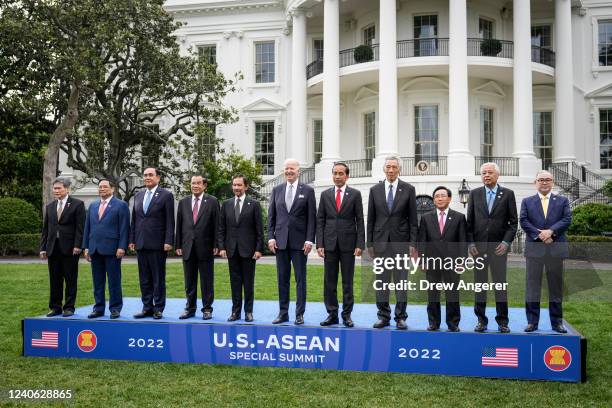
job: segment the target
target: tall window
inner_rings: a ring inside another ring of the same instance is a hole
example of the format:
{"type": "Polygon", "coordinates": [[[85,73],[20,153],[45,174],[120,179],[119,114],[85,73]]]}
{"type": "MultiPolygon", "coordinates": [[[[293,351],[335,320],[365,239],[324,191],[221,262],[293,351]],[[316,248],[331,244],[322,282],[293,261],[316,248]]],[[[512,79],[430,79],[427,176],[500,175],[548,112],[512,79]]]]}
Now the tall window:
{"type": "Polygon", "coordinates": [[[415,161],[437,159],[438,153],[438,105],[423,105],[421,106],[415,106],[415,161]]]}
{"type": "Polygon", "coordinates": [[[216,64],[216,45],[204,45],[198,47],[198,56],[207,63],[210,64],[216,64]]]}
{"type": "Polygon", "coordinates": [[[370,25],[363,29],[363,44],[371,46],[373,45],[376,35],[375,25],[370,25]]]}
{"type": "Polygon", "coordinates": [[[256,161],[262,165],[263,175],[274,175],[274,121],[262,121],[255,123],[255,155],[256,161]]]}
{"type": "Polygon", "coordinates": [[[413,31],[415,42],[415,56],[433,56],[437,55],[437,48],[438,22],[437,15],[420,15],[418,16],[414,16],[414,33],[413,31]]]}
{"type": "Polygon", "coordinates": [[[600,109],[600,169],[612,169],[612,109],[600,109]]]}
{"type": "Polygon", "coordinates": [[[534,125],[533,133],[534,149],[537,157],[542,160],[542,166],[545,170],[552,162],[552,112],[533,112],[533,127],[534,125]]]}
{"type": "Polygon", "coordinates": [[[490,20],[483,18],[479,18],[479,37],[482,39],[491,39],[495,38],[494,29],[494,22],[490,20]]]}
{"type": "Polygon", "coordinates": [[[205,132],[197,134],[196,144],[197,152],[200,161],[202,162],[207,160],[214,161],[216,157],[216,123],[205,123],[205,132]]]}
{"type": "Polygon", "coordinates": [[[268,41],[266,42],[259,42],[255,43],[255,83],[270,83],[275,82],[275,41],[268,41]]]}
{"type": "Polygon", "coordinates": [[[493,156],[493,140],[494,132],[493,127],[494,113],[493,109],[482,107],[480,109],[480,134],[481,150],[480,155],[484,157],[489,158],[493,156]]]}
{"type": "Polygon", "coordinates": [[[598,23],[598,44],[599,66],[612,66],[612,20],[600,20],[598,23]]]}
{"type": "Polygon", "coordinates": [[[551,25],[538,25],[531,27],[531,44],[535,46],[552,50],[552,42],[551,25]]]}
{"type": "Polygon", "coordinates": [[[324,44],[323,39],[314,39],[313,42],[313,61],[323,60],[324,47],[324,44]]]}
{"type": "Polygon", "coordinates": [[[314,155],[314,163],[320,162],[322,155],[322,134],[323,130],[322,126],[323,122],[321,119],[315,119],[313,122],[313,129],[314,149],[313,147],[314,155]]]}
{"type": "Polygon", "coordinates": [[[365,158],[369,159],[366,163],[366,169],[371,170],[372,159],[375,157],[376,143],[376,116],[375,112],[371,112],[364,115],[364,150],[365,158]]]}

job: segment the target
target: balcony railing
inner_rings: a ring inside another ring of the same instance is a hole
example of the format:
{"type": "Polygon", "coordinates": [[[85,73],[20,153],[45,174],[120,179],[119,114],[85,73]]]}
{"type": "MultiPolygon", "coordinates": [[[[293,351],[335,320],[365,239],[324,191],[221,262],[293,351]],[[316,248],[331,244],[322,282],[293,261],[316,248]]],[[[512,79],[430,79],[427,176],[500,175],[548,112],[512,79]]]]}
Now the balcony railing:
{"type": "Polygon", "coordinates": [[[352,48],[340,51],[339,60],[339,64],[340,68],[356,64],[365,62],[378,61],[379,59],[379,47],[378,43],[371,46],[372,50],[372,58],[367,60],[361,61],[357,61],[355,58],[355,49],[357,48],[352,48]]]}
{"type": "Polygon", "coordinates": [[[468,56],[485,56],[501,58],[513,58],[513,42],[504,40],[489,40],[478,38],[468,38],[467,53],[468,56]],[[493,45],[499,42],[499,50],[493,45]]]}
{"type": "Polygon", "coordinates": [[[414,157],[401,157],[401,167],[400,176],[440,175],[447,175],[447,156],[416,156],[414,157]]]}
{"type": "Polygon", "coordinates": [[[532,62],[540,63],[555,68],[555,52],[549,49],[533,45],[532,44],[531,57],[532,62]]]}
{"type": "Polygon", "coordinates": [[[397,42],[397,58],[425,57],[426,56],[448,56],[449,54],[448,48],[449,38],[422,38],[420,39],[402,40],[397,42]]]}
{"type": "Polygon", "coordinates": [[[323,73],[323,59],[319,59],[314,61],[307,65],[306,70],[307,79],[309,79],[313,77],[322,73],[323,73]]]}
{"type": "Polygon", "coordinates": [[[495,163],[500,167],[500,176],[519,176],[519,159],[512,157],[505,157],[483,156],[475,156],[475,162],[474,175],[480,175],[480,167],[485,163],[491,162],[495,163]]]}
{"type": "Polygon", "coordinates": [[[372,174],[372,159],[358,159],[356,160],[348,160],[343,162],[349,167],[350,172],[350,176],[354,178],[359,177],[370,177],[372,174]]]}

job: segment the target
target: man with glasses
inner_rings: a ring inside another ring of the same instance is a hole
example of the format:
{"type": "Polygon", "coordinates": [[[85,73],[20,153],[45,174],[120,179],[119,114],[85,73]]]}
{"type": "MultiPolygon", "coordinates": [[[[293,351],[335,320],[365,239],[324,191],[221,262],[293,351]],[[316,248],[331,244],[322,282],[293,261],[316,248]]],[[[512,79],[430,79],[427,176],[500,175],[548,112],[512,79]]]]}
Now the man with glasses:
{"type": "Polygon", "coordinates": [[[541,171],[537,173],[535,183],[537,194],[523,199],[521,204],[520,219],[520,224],[526,235],[525,255],[526,259],[526,313],[528,323],[524,332],[532,332],[538,329],[540,310],[540,302],[543,271],[545,267],[549,294],[549,312],[552,329],[560,333],[566,333],[567,329],[563,326],[562,309],[563,275],[563,260],[569,256],[567,239],[565,234],[571,223],[571,213],[568,198],[552,193],[553,175],[547,171],[541,171]]]}

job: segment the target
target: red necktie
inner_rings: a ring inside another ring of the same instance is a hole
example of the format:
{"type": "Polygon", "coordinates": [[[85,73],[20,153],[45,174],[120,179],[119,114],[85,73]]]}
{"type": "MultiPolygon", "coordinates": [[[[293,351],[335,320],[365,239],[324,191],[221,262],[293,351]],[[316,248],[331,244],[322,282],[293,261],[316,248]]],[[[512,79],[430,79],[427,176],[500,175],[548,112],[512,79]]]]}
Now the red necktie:
{"type": "Polygon", "coordinates": [[[99,207],[98,216],[100,221],[105,211],[106,205],[106,200],[105,200],[103,201],[102,201],[99,207]]]}
{"type": "Polygon", "coordinates": [[[193,220],[194,224],[195,224],[197,220],[199,207],[198,204],[199,198],[197,197],[196,196],[195,201],[193,208],[193,220]]]}
{"type": "Polygon", "coordinates": [[[337,189],[336,196],[336,207],[338,213],[340,211],[341,203],[341,189],[337,189]]]}
{"type": "Polygon", "coordinates": [[[439,223],[439,227],[441,235],[443,232],[445,223],[444,222],[444,217],[445,213],[444,212],[440,212],[439,223]]]}

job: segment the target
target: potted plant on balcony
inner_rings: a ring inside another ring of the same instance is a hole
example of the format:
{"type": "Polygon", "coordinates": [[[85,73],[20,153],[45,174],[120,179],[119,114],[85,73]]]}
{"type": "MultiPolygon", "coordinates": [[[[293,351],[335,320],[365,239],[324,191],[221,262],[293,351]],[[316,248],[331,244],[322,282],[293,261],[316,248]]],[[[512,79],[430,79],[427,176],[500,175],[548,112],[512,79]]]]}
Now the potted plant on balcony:
{"type": "Polygon", "coordinates": [[[372,47],[368,45],[362,44],[355,48],[353,52],[354,59],[356,63],[360,63],[372,61],[374,55],[372,47]]]}
{"type": "Polygon", "coordinates": [[[481,55],[486,56],[497,56],[501,52],[502,48],[502,44],[500,40],[494,39],[483,39],[480,45],[481,55]]]}

